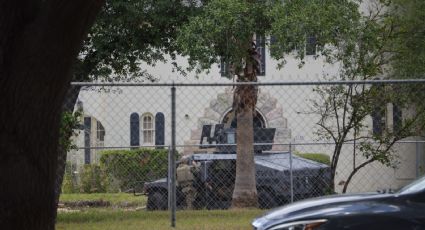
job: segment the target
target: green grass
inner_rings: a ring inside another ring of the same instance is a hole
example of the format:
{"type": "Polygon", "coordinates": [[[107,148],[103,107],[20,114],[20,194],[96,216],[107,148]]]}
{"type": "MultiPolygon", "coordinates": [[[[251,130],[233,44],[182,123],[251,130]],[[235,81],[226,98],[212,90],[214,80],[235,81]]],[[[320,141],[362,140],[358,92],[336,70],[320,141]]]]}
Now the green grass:
{"type": "MultiPolygon", "coordinates": [[[[91,229],[89,230],[120,229],[132,230],[139,229],[171,230],[169,212],[161,211],[150,212],[145,210],[135,211],[127,211],[116,209],[87,209],[79,212],[66,213],[60,212],[58,215],[58,221],[56,227],[57,230],[68,229],[91,229]]],[[[177,211],[176,220],[176,230],[219,230],[223,229],[228,230],[238,230],[251,229],[251,221],[257,216],[263,213],[265,210],[251,209],[247,210],[215,210],[177,211]]]]}
{"type": "Polygon", "coordinates": [[[73,193],[71,194],[61,194],[60,199],[60,203],[67,202],[90,201],[97,201],[101,200],[110,202],[112,206],[145,206],[147,198],[146,196],[134,196],[133,194],[125,193],[93,193],[89,194],[79,193],[73,193]]]}
{"type": "Polygon", "coordinates": [[[330,165],[330,157],[328,155],[321,153],[295,153],[297,156],[314,161],[328,165],[330,165]]]}

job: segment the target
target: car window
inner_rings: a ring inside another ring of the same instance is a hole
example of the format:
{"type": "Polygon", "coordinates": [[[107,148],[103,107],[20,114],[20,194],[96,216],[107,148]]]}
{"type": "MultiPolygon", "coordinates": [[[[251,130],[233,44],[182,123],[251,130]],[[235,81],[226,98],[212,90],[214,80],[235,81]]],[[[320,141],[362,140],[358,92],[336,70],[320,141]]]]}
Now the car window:
{"type": "Polygon", "coordinates": [[[422,191],[425,191],[425,176],[424,176],[421,178],[416,180],[410,184],[402,188],[399,192],[401,194],[414,193],[422,191]]]}

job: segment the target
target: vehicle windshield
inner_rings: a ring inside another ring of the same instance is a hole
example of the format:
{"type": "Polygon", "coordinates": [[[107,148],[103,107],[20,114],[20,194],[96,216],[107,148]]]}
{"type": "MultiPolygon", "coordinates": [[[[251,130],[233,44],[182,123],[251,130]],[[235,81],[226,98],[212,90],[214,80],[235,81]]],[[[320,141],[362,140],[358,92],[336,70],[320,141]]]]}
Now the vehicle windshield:
{"type": "Polygon", "coordinates": [[[399,192],[400,194],[413,193],[419,192],[421,191],[425,191],[425,176],[421,177],[421,178],[416,180],[410,184],[402,188],[399,192]]]}

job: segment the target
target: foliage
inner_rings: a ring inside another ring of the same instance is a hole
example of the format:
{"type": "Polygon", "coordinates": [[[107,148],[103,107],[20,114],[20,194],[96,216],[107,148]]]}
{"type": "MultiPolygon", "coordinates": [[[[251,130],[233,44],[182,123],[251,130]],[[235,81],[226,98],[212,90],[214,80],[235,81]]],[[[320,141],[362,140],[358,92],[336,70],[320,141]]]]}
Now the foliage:
{"type": "Polygon", "coordinates": [[[60,128],[60,136],[59,143],[61,147],[64,151],[68,151],[76,147],[72,142],[72,137],[78,135],[78,129],[80,125],[81,115],[82,117],[82,112],[78,110],[73,113],[71,112],[63,112],[62,114],[60,128]]]}
{"type": "Polygon", "coordinates": [[[153,1],[149,0],[115,0],[113,1],[107,1],[104,7],[98,16],[93,27],[91,29],[78,58],[78,61],[74,70],[74,81],[83,81],[92,80],[107,81],[132,81],[155,80],[155,78],[141,68],[143,62],[149,65],[153,65],[158,61],[166,61],[168,57],[174,58],[178,48],[173,42],[176,36],[176,31],[182,23],[186,22],[188,17],[196,13],[198,10],[199,1],[190,0],[186,1],[158,0],[153,1]]]}
{"type": "Polygon", "coordinates": [[[80,188],[80,192],[85,193],[99,193],[104,192],[106,191],[106,187],[104,182],[105,178],[100,166],[98,165],[89,164],[85,164],[82,168],[82,170],[80,176],[81,183],[80,188]]]}
{"type": "Polygon", "coordinates": [[[391,64],[393,68],[392,73],[395,78],[423,78],[425,71],[425,23],[425,2],[420,0],[391,0],[390,3],[388,19],[392,24],[397,33],[391,48],[393,52],[392,60],[391,64]]]}
{"type": "Polygon", "coordinates": [[[321,153],[294,153],[298,156],[307,159],[324,164],[329,165],[330,165],[330,157],[328,155],[321,153]]]}
{"type": "Polygon", "coordinates": [[[131,150],[110,150],[101,152],[100,165],[92,164],[84,164],[79,170],[79,180],[73,172],[77,170],[67,161],[62,189],[63,193],[95,193],[110,192],[114,193],[122,191],[127,191],[143,184],[143,182],[155,180],[166,176],[168,166],[167,162],[168,156],[168,150],[146,149],[135,149],[131,150]]]}
{"type": "MultiPolygon", "coordinates": [[[[206,5],[201,13],[191,18],[188,23],[184,24],[180,30],[176,42],[181,48],[182,54],[189,57],[190,70],[195,69],[199,72],[210,69],[212,64],[220,62],[220,58],[224,58],[238,68],[242,67],[246,58],[247,45],[252,39],[252,35],[273,36],[274,43],[270,45],[272,56],[283,63],[286,55],[295,51],[296,57],[302,60],[305,55],[304,48],[306,44],[306,37],[312,35],[316,37],[318,51],[327,57],[329,62],[337,61],[342,52],[335,52],[335,47],[350,52],[354,50],[356,44],[356,38],[361,17],[358,7],[359,1],[339,0],[307,0],[277,1],[213,0],[206,5]]],[[[370,43],[374,43],[371,38],[370,43]]]]}
{"type": "Polygon", "coordinates": [[[167,162],[168,156],[168,151],[163,149],[134,149],[130,150],[109,150],[101,152],[100,162],[108,181],[115,180],[118,182],[121,191],[126,191],[133,188],[139,184],[142,184],[143,182],[150,181],[164,177],[167,175],[167,170],[168,166],[167,162]]]}
{"type": "Polygon", "coordinates": [[[333,62],[340,57],[341,52],[354,50],[355,44],[355,38],[357,30],[353,29],[358,27],[360,15],[358,8],[358,1],[350,1],[344,0],[340,1],[330,0],[294,0],[287,1],[283,4],[276,4],[268,14],[267,16],[271,18],[271,24],[270,35],[274,37],[274,41],[270,46],[272,56],[276,59],[281,61],[280,68],[285,62],[285,56],[289,54],[294,54],[296,58],[301,60],[300,67],[304,63],[306,40],[306,36],[314,36],[317,42],[316,47],[317,51],[317,55],[322,55],[326,57],[328,62],[333,62]]]}
{"type": "Polygon", "coordinates": [[[66,194],[81,193],[96,193],[105,192],[107,184],[105,182],[105,175],[101,169],[99,165],[83,165],[79,171],[80,178],[79,181],[75,173],[78,171],[74,168],[76,167],[69,162],[67,162],[62,185],[62,193],[66,194]]]}
{"type": "Polygon", "coordinates": [[[75,171],[76,171],[73,166],[70,162],[66,162],[65,169],[64,177],[63,179],[61,192],[64,193],[68,194],[71,193],[75,193],[79,192],[79,190],[76,179],[73,173],[75,171]]]}
{"type": "Polygon", "coordinates": [[[265,31],[268,27],[268,20],[265,14],[269,4],[265,4],[264,1],[250,2],[243,0],[212,0],[205,6],[200,14],[191,18],[188,23],[183,25],[179,32],[177,39],[177,44],[181,47],[182,55],[187,56],[189,60],[189,66],[188,70],[196,70],[197,73],[211,68],[212,64],[220,63],[220,58],[225,58],[227,63],[233,63],[236,74],[243,69],[243,60],[247,58],[247,51],[250,47],[253,34],[265,34],[265,31]]]}
{"type": "Polygon", "coordinates": [[[398,161],[393,147],[396,142],[404,138],[421,134],[425,125],[425,109],[423,105],[414,105],[413,102],[418,94],[421,94],[421,86],[411,84],[401,85],[374,85],[370,86],[353,84],[348,86],[340,86],[336,85],[316,88],[316,92],[318,96],[313,102],[312,112],[320,115],[320,120],[316,123],[319,127],[316,133],[319,138],[325,140],[334,142],[335,146],[331,163],[332,172],[334,176],[343,147],[347,144],[354,145],[352,155],[362,155],[364,160],[354,164],[354,168],[346,180],[343,190],[345,192],[349,183],[355,174],[367,165],[376,161],[389,167],[397,167],[398,161]],[[388,123],[380,124],[381,120],[385,118],[390,105],[393,109],[393,122],[391,127],[388,123]],[[371,120],[377,124],[379,128],[367,125],[371,120]],[[397,113],[395,111],[396,107],[403,112],[397,113]],[[406,112],[415,107],[415,112],[406,112]],[[378,119],[373,117],[378,115],[378,119]]]}

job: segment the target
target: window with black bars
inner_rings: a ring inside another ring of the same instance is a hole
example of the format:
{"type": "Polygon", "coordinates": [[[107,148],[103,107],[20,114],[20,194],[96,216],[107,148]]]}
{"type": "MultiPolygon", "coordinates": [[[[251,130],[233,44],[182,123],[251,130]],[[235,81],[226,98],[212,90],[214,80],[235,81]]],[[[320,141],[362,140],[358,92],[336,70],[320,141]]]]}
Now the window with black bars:
{"type": "Polygon", "coordinates": [[[316,55],[316,50],[317,40],[315,36],[307,36],[306,45],[306,55],[316,55]]]}
{"type": "Polygon", "coordinates": [[[257,76],[265,76],[266,72],[266,68],[265,53],[265,48],[266,50],[265,43],[265,38],[264,36],[256,35],[256,42],[257,52],[259,53],[260,57],[260,66],[259,73],[257,73],[257,76]]]}
{"type": "Polygon", "coordinates": [[[104,127],[101,122],[97,121],[97,140],[100,141],[104,141],[105,134],[106,134],[104,127]]]}
{"type": "MultiPolygon", "coordinates": [[[[256,76],[265,76],[266,72],[266,62],[265,58],[266,56],[265,51],[266,47],[265,42],[265,38],[264,36],[256,35],[256,39],[255,39],[257,51],[259,53],[260,57],[260,66],[259,71],[256,76]]],[[[220,73],[222,77],[228,77],[229,75],[229,64],[226,58],[222,57],[220,63],[220,73]]]]}
{"type": "Polygon", "coordinates": [[[227,60],[225,59],[227,58],[221,57],[220,69],[220,73],[222,77],[229,77],[229,65],[227,60]]]}

